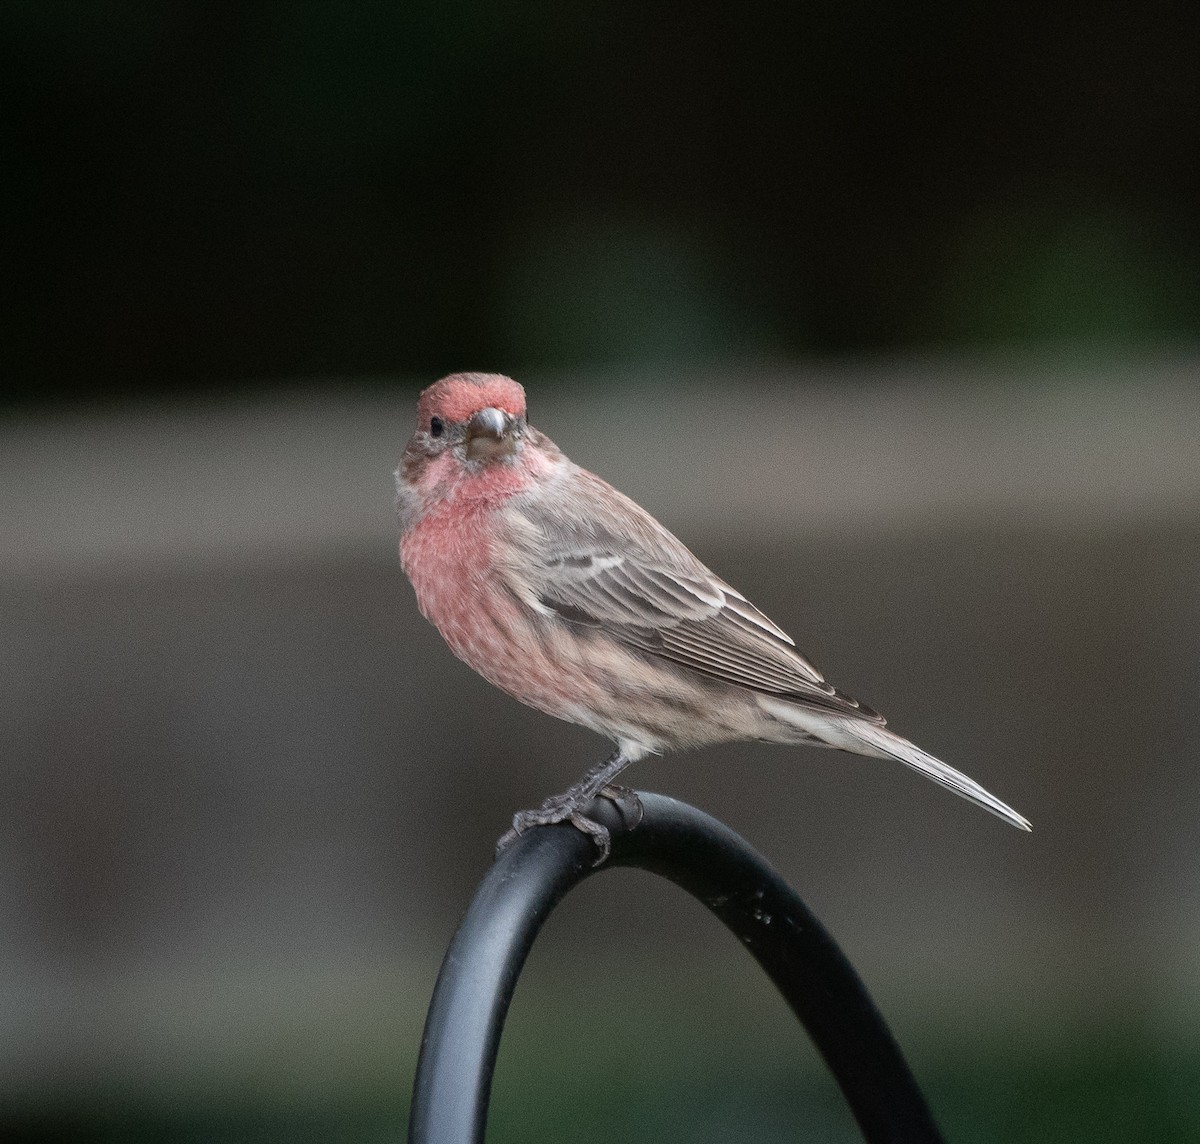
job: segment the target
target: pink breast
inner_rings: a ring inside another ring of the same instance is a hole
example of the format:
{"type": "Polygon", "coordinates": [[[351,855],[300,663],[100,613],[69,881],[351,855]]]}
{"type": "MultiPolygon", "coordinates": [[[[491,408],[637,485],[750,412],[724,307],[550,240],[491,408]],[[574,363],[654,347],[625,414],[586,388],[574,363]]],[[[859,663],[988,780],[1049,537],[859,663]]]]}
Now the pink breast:
{"type": "Polygon", "coordinates": [[[493,567],[494,535],[487,510],[429,515],[402,538],[400,549],[402,564],[414,587],[422,614],[435,625],[453,652],[483,677],[521,701],[546,712],[561,716],[579,687],[578,666],[550,662],[536,626],[544,622],[512,594],[493,567]]]}

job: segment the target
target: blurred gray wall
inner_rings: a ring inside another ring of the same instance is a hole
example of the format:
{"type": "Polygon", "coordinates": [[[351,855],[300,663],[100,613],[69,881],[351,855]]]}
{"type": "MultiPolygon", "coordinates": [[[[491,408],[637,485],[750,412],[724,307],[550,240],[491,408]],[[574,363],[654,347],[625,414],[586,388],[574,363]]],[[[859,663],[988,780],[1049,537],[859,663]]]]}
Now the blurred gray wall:
{"type": "MultiPolygon", "coordinates": [[[[440,953],[511,812],[567,785],[606,749],[594,736],[519,707],[454,660],[419,615],[396,561],[390,472],[409,432],[416,387],[398,384],[392,394],[328,397],[315,387],[230,406],[167,407],[9,421],[0,428],[0,1081],[10,1093],[114,1082],[156,1085],[234,1075],[284,1086],[333,1071],[390,1076],[411,1059],[440,953]]],[[[810,898],[901,1026],[1005,1027],[1032,1036],[1050,1020],[1106,1015],[1187,1031],[1200,1007],[1200,576],[1200,359],[1162,358],[1092,369],[932,362],[617,382],[592,377],[530,390],[531,417],[573,457],[637,498],[786,629],[837,685],[884,711],[895,728],[970,774],[1033,820],[1025,837],[899,767],[822,752],[743,745],[639,763],[630,781],[690,800],[741,830],[810,898]]],[[[559,912],[529,970],[536,981],[700,999],[688,978],[737,992],[753,968],[723,931],[669,888],[624,871],[594,880],[559,912]]]]}

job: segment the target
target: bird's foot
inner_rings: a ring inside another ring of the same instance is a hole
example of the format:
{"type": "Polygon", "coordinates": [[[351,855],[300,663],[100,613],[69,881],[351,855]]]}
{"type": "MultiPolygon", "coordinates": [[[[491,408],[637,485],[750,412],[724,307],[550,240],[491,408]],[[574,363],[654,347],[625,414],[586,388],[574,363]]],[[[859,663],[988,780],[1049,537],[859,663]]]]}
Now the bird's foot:
{"type": "Polygon", "coordinates": [[[497,841],[496,850],[497,856],[531,827],[569,822],[591,838],[599,853],[594,865],[600,866],[611,854],[611,836],[607,828],[584,814],[582,810],[597,796],[605,797],[616,804],[624,814],[636,810],[635,827],[643,820],[643,808],[634,790],[610,783],[629,763],[622,749],[619,748],[610,758],[590,769],[580,781],[563,793],[547,798],[539,808],[520,811],[514,815],[512,828],[497,841]]]}
{"type": "Polygon", "coordinates": [[[609,830],[601,824],[585,816],[579,809],[578,799],[569,792],[547,798],[539,808],[522,810],[514,814],[512,827],[496,843],[496,855],[500,854],[519,837],[528,830],[534,827],[568,821],[583,833],[590,836],[599,853],[593,864],[597,866],[603,863],[611,852],[611,840],[609,830]]]}
{"type": "Polygon", "coordinates": [[[597,791],[598,797],[603,797],[614,803],[624,814],[634,816],[634,821],[630,829],[635,829],[642,821],[644,817],[644,808],[635,790],[623,785],[611,783],[597,791]]]}
{"type": "MultiPolygon", "coordinates": [[[[548,797],[539,808],[519,811],[514,815],[512,828],[497,841],[496,852],[497,856],[526,831],[534,827],[562,822],[569,822],[591,838],[599,853],[593,865],[600,866],[611,854],[611,837],[609,829],[583,814],[579,807],[582,800],[572,791],[548,797]]],[[[635,817],[633,828],[640,824],[644,816],[644,810],[635,790],[616,784],[609,784],[597,791],[597,796],[613,802],[624,814],[635,817]]]]}

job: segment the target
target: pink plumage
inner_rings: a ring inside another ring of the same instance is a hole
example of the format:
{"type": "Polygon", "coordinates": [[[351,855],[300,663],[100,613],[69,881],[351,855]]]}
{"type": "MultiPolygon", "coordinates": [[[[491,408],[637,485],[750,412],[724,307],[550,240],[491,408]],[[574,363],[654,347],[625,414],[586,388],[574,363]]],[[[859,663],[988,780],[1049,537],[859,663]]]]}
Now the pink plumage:
{"type": "Polygon", "coordinates": [[[965,776],[889,730],[882,717],[832,687],[797,650],[788,635],[706,567],[670,532],[615,488],[569,461],[550,440],[527,423],[524,391],[518,383],[501,375],[465,373],[446,377],[421,393],[417,425],[397,472],[397,507],[402,529],[400,555],[424,615],[437,627],[454,653],[496,686],[541,711],[591,728],[616,741],[616,753],[564,794],[517,815],[507,839],[532,825],[568,819],[595,837],[605,855],[608,836],[581,809],[631,762],[653,752],[739,739],[818,745],[901,761],[1024,830],[1027,820],[965,776]]]}

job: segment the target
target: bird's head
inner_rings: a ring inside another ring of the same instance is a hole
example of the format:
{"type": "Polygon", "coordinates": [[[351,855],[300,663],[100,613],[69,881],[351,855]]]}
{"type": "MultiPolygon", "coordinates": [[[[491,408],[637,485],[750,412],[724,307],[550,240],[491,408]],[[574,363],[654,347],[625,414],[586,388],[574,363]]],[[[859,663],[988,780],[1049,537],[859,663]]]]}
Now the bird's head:
{"type": "Polygon", "coordinates": [[[459,373],[445,377],[422,392],[418,402],[417,424],[396,474],[399,507],[404,516],[407,500],[409,511],[434,499],[442,499],[466,482],[473,486],[513,488],[519,479],[527,447],[546,441],[527,425],[525,392],[519,383],[499,374],[459,373]]]}

